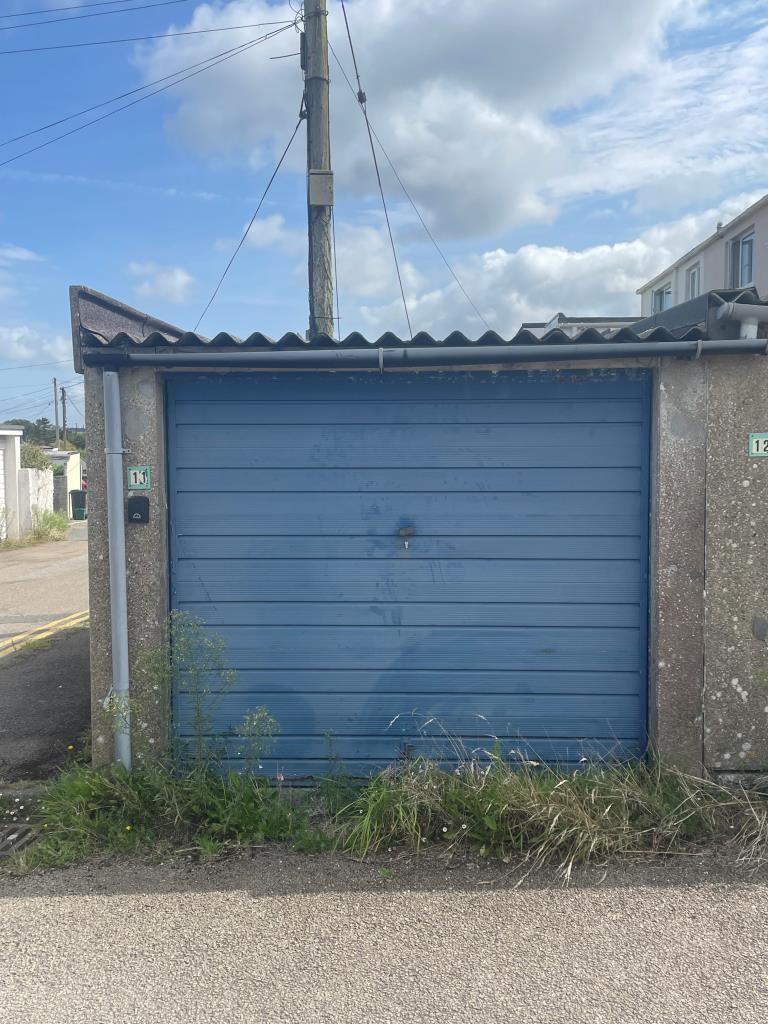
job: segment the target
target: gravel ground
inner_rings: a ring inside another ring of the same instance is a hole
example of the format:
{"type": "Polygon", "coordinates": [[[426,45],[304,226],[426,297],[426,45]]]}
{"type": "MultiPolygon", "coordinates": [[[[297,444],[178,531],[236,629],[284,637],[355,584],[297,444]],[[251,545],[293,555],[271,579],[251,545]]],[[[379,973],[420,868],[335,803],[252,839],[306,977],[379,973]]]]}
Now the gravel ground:
{"type": "Polygon", "coordinates": [[[361,864],[339,856],[307,857],[272,846],[247,858],[212,864],[101,863],[18,879],[0,878],[0,1021],[21,1024],[184,1022],[378,1024],[478,1021],[535,1024],[680,1024],[765,1023],[768,994],[768,872],[752,875],[728,861],[711,857],[635,863],[580,874],[567,890],[540,873],[514,888],[520,873],[465,862],[450,868],[433,858],[361,864]]]}

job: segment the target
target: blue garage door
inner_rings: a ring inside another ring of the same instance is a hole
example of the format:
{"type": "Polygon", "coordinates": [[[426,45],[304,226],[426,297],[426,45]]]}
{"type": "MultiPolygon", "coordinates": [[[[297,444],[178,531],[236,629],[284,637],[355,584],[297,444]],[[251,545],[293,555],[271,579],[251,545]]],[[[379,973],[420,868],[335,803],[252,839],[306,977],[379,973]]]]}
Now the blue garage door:
{"type": "MultiPolygon", "coordinates": [[[[265,706],[281,729],[264,769],[293,777],[326,771],[329,757],[340,759],[353,772],[368,771],[405,753],[445,757],[488,750],[497,738],[502,752],[520,751],[545,760],[573,763],[588,755],[640,756],[646,737],[649,381],[643,372],[559,373],[186,375],[168,383],[172,607],[196,615],[227,641],[227,659],[238,675],[229,693],[212,699],[211,735],[219,735],[234,766],[243,747],[234,736],[246,713],[265,706]]],[[[180,685],[174,695],[175,727],[183,737],[193,733],[193,701],[180,685]]]]}

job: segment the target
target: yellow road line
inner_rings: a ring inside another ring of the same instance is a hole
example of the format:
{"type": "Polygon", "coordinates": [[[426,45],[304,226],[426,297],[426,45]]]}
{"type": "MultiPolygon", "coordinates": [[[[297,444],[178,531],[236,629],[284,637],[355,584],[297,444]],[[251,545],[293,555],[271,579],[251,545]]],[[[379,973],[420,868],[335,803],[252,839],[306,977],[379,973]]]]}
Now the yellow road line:
{"type": "Polygon", "coordinates": [[[89,613],[81,611],[43,624],[6,639],[0,642],[0,648],[16,643],[29,636],[43,630],[53,629],[67,624],[73,620],[80,618],[89,613]]]}
{"type": "Polygon", "coordinates": [[[86,610],[55,620],[4,640],[0,642],[0,658],[12,653],[24,645],[38,640],[42,640],[68,629],[77,627],[86,623],[90,613],[86,610]]]}

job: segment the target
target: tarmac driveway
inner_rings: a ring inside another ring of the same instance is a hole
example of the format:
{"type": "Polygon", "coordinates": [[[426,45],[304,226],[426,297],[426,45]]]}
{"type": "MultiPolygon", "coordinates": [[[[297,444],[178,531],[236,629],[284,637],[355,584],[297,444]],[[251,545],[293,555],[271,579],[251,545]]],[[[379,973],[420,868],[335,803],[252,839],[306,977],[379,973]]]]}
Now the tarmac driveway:
{"type": "Polygon", "coordinates": [[[255,858],[210,866],[119,864],[85,867],[0,883],[0,1021],[18,1024],[203,1024],[467,1024],[765,1024],[768,1001],[768,878],[690,858],[625,865],[583,875],[566,891],[551,879],[536,875],[516,890],[509,869],[480,864],[448,870],[428,858],[387,868],[335,856],[302,856],[274,848],[257,851],[255,858]]]}
{"type": "Polygon", "coordinates": [[[87,618],[88,601],[87,524],[79,523],[72,526],[67,541],[0,551],[0,780],[11,781],[43,778],[67,760],[67,746],[76,742],[90,724],[89,694],[90,678],[87,618]]]}

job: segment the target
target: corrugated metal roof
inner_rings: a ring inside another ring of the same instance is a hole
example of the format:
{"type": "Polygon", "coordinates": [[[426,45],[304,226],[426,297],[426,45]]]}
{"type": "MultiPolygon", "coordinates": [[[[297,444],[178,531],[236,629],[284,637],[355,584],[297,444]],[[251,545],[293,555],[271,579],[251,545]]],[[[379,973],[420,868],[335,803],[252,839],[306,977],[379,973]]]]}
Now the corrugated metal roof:
{"type": "Polygon", "coordinates": [[[100,347],[136,347],[151,348],[164,347],[243,348],[266,349],[289,348],[385,348],[429,346],[461,347],[465,346],[561,344],[565,346],[606,342],[672,341],[677,340],[704,340],[705,333],[696,327],[674,332],[661,327],[639,335],[630,328],[602,331],[587,329],[574,336],[557,329],[540,336],[528,330],[521,330],[508,339],[490,330],[478,338],[470,338],[458,330],[443,338],[436,338],[425,332],[419,332],[411,339],[402,338],[388,331],[376,339],[370,339],[355,331],[340,340],[319,334],[310,342],[293,331],[276,338],[257,332],[242,338],[223,332],[211,338],[190,332],[174,337],[159,331],[153,331],[142,337],[122,330],[108,339],[84,327],[82,339],[86,345],[100,347]]]}
{"type": "Polygon", "coordinates": [[[211,337],[184,330],[86,287],[74,285],[70,290],[75,367],[82,371],[81,353],[84,348],[149,349],[179,348],[187,350],[201,348],[270,350],[403,348],[414,347],[528,346],[553,345],[571,346],[581,344],[695,341],[738,336],[738,324],[716,319],[717,308],[725,301],[763,303],[754,289],[705,293],[696,299],[646,319],[601,330],[587,324],[582,331],[566,331],[556,327],[544,333],[527,329],[527,324],[510,338],[489,330],[475,339],[458,330],[438,339],[427,332],[418,332],[411,340],[387,331],[377,338],[368,338],[356,331],[338,340],[322,335],[309,342],[298,332],[289,332],[276,338],[257,331],[243,338],[224,331],[211,337]]]}
{"type": "Polygon", "coordinates": [[[321,334],[310,342],[297,332],[289,332],[276,339],[258,331],[242,338],[223,331],[211,337],[180,329],[90,289],[75,286],[71,290],[74,347],[157,348],[169,347],[200,348],[304,349],[309,348],[389,348],[434,346],[457,347],[472,346],[561,344],[565,347],[575,344],[611,343],[650,341],[704,340],[705,332],[696,326],[673,330],[661,326],[638,334],[630,325],[602,331],[588,327],[574,336],[556,328],[541,336],[523,328],[510,338],[489,330],[475,339],[458,330],[438,339],[427,332],[418,332],[411,340],[387,331],[377,338],[369,338],[355,331],[338,340],[321,334]]]}

